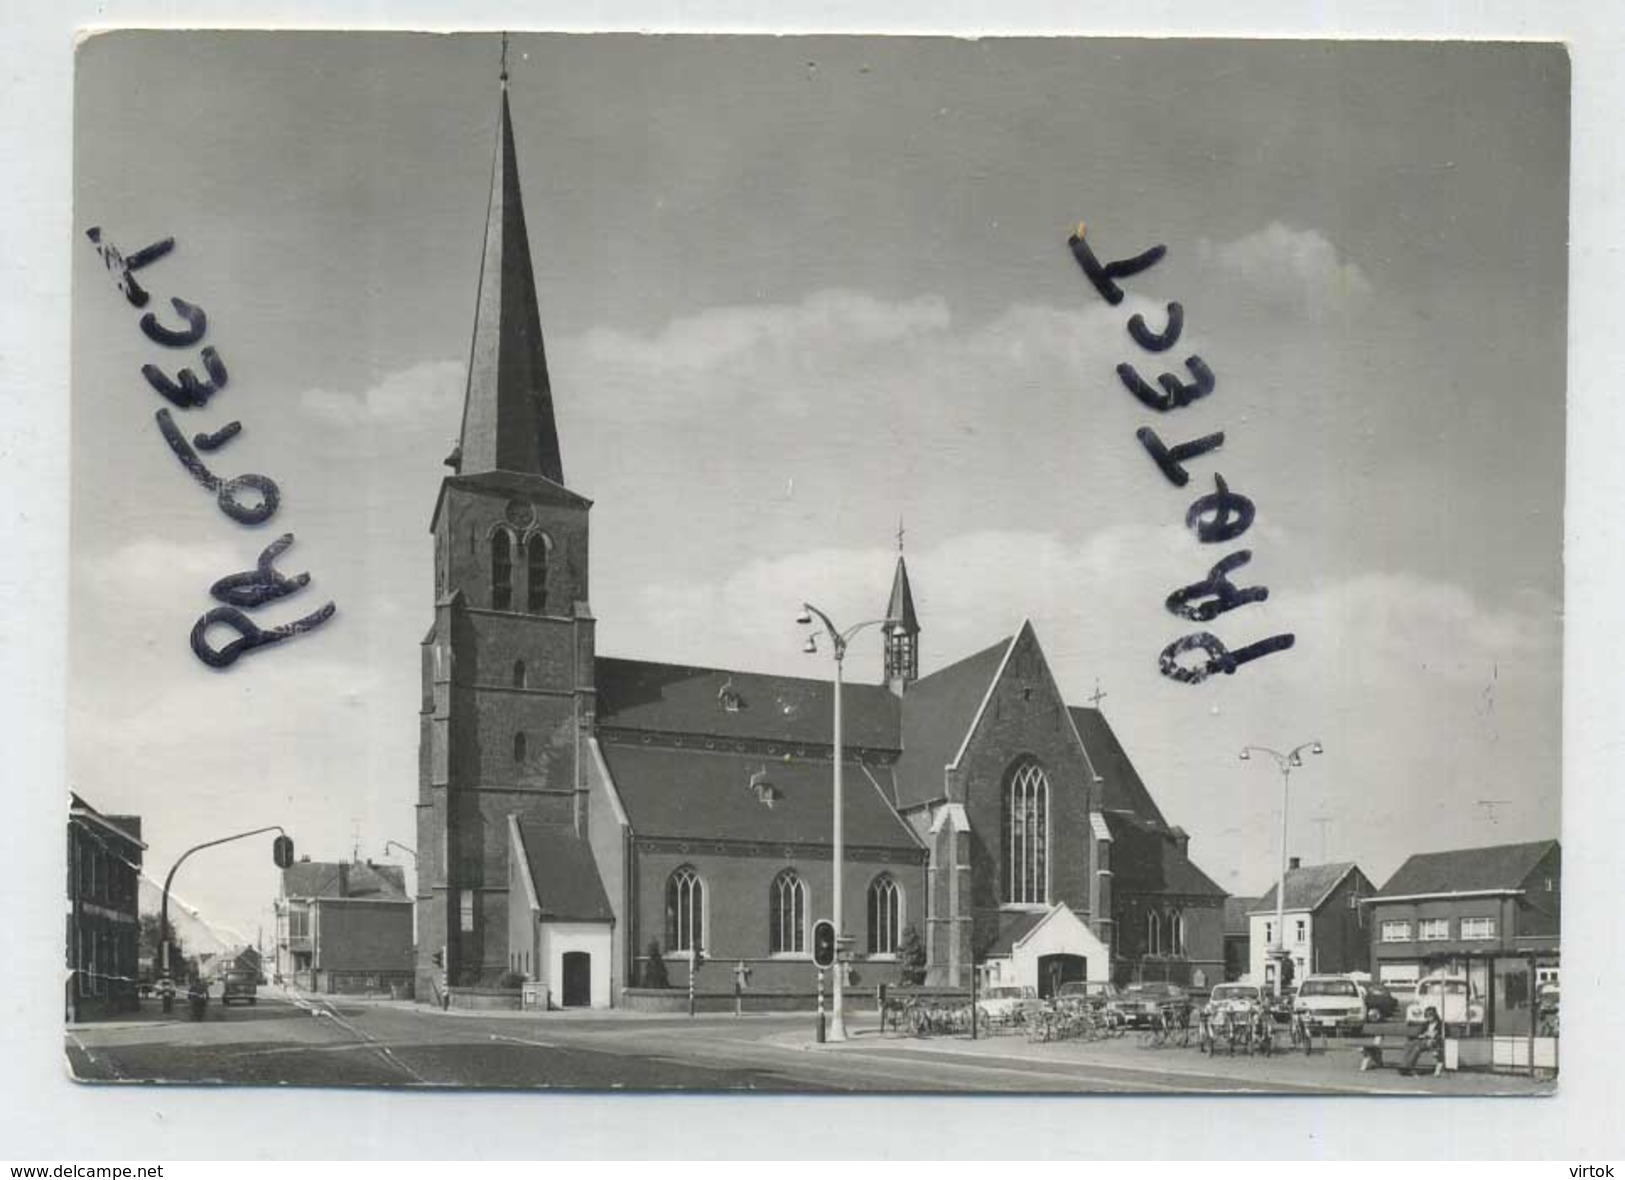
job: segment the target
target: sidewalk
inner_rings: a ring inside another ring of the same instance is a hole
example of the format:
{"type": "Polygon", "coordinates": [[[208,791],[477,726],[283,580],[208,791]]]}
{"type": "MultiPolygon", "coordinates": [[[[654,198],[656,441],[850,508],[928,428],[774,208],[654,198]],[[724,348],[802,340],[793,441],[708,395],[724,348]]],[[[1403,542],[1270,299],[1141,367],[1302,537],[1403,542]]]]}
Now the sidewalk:
{"type": "Polygon", "coordinates": [[[1205,1055],[1195,1048],[1142,1048],[1134,1035],[1103,1041],[1029,1042],[1019,1035],[1000,1035],[972,1040],[967,1036],[912,1037],[870,1029],[855,1031],[846,1042],[818,1044],[804,1033],[789,1033],[770,1038],[776,1044],[818,1052],[861,1053],[882,1050],[912,1054],[974,1056],[1015,1063],[1078,1068],[1081,1073],[1092,1067],[1148,1071],[1175,1078],[1233,1081],[1235,1090],[1253,1092],[1296,1087],[1333,1088],[1372,1095],[1534,1095],[1555,1093],[1555,1083],[1514,1075],[1463,1072],[1405,1077],[1392,1068],[1361,1072],[1358,1042],[1317,1043],[1312,1054],[1278,1052],[1268,1057],[1205,1055]]]}

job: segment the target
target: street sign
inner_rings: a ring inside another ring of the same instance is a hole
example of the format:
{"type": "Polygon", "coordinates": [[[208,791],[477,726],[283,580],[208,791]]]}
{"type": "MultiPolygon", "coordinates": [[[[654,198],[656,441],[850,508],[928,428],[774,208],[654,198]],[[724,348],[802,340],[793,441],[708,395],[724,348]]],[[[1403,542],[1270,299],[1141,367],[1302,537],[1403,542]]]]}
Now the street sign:
{"type": "Polygon", "coordinates": [[[813,949],[812,953],[815,966],[821,969],[827,969],[836,962],[836,945],[835,928],[833,922],[827,919],[821,919],[814,923],[812,935],[813,949]]]}

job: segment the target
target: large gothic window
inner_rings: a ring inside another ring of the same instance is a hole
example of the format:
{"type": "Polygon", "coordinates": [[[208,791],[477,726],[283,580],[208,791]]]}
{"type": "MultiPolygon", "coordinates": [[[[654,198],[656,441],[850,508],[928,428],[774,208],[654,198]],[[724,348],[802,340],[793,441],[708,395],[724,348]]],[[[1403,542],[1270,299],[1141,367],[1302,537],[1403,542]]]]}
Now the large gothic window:
{"type": "Polygon", "coordinates": [[[526,544],[527,564],[527,612],[535,614],[545,613],[547,604],[547,572],[549,539],[545,534],[538,532],[529,537],[526,544]]]}
{"type": "Polygon", "coordinates": [[[1048,821],[1049,784],[1043,771],[1036,762],[1027,760],[1018,765],[1007,783],[1004,813],[1004,846],[1006,858],[1006,902],[1012,904],[1042,904],[1048,901],[1049,826],[1048,821]]]}
{"type": "Polygon", "coordinates": [[[512,541],[506,529],[498,528],[491,538],[492,610],[509,610],[512,604],[512,541]]]}
{"type": "Polygon", "coordinates": [[[805,887],[795,871],[786,869],[775,878],[770,889],[770,951],[774,954],[799,954],[805,952],[805,887]]]}
{"type": "Polygon", "coordinates": [[[895,881],[888,873],[874,878],[868,889],[868,954],[873,955],[891,955],[897,952],[899,941],[899,927],[901,915],[901,901],[900,890],[895,881]]]}
{"type": "Polygon", "coordinates": [[[704,949],[704,889],[702,880],[693,868],[685,865],[672,874],[667,883],[666,900],[667,948],[675,952],[687,952],[694,948],[704,949]]]}

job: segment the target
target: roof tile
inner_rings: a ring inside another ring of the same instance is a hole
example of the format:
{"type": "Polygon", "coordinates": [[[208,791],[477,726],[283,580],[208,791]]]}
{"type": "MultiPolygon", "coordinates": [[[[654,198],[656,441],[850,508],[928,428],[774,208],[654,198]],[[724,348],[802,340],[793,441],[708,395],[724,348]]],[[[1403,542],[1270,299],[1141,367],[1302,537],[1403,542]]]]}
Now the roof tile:
{"type": "Polygon", "coordinates": [[[1560,846],[1555,839],[1534,842],[1414,854],[1406,860],[1376,895],[1401,896],[1419,894],[1521,888],[1547,854],[1560,846]]]}

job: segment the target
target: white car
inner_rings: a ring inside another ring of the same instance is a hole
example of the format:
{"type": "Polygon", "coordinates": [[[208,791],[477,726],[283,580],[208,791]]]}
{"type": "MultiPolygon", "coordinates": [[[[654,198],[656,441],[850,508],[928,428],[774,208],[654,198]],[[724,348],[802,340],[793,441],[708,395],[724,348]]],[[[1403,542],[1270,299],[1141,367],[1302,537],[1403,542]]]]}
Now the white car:
{"type": "Polygon", "coordinates": [[[1363,1030],[1367,1011],[1364,991],[1359,982],[1346,975],[1309,975],[1299,986],[1293,1009],[1313,1029],[1334,1033],[1346,1032],[1357,1035],[1363,1030]]]}
{"type": "Polygon", "coordinates": [[[990,986],[977,997],[977,1006],[983,1014],[995,1018],[1013,1018],[1019,1014],[1042,1006],[1031,986],[990,986]]]}
{"type": "Polygon", "coordinates": [[[1485,1003],[1464,975],[1435,974],[1422,979],[1417,986],[1415,998],[1406,1010],[1406,1021],[1408,1026],[1420,1026],[1425,1023],[1427,1009],[1431,1007],[1436,1010],[1446,1030],[1461,1028],[1470,1036],[1474,1028],[1482,1028],[1485,1020],[1485,1003]]]}
{"type": "Polygon", "coordinates": [[[1222,1011],[1229,1013],[1250,1012],[1264,1006],[1265,996],[1262,988],[1254,984],[1237,982],[1214,985],[1206,1005],[1210,1014],[1222,1011]]]}

